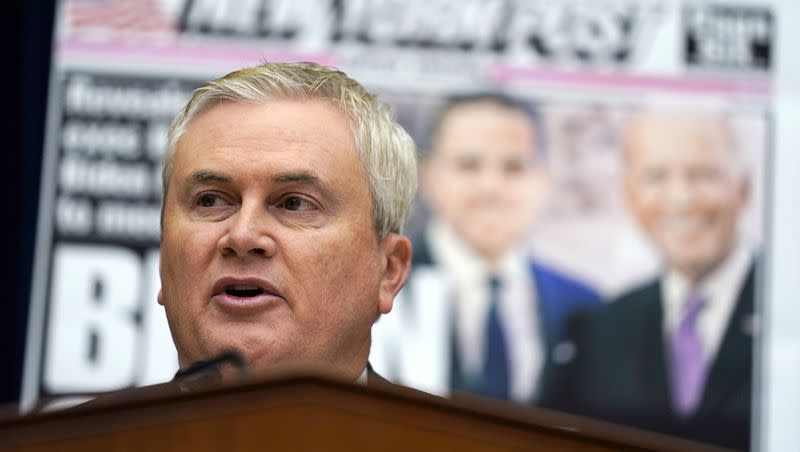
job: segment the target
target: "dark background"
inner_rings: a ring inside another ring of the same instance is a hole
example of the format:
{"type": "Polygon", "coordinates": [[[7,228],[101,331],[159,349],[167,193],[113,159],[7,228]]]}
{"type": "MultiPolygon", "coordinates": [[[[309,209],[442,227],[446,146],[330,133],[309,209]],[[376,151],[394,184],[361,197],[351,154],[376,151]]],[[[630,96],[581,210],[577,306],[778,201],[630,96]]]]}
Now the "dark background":
{"type": "Polygon", "coordinates": [[[50,66],[55,4],[55,0],[12,0],[3,4],[0,19],[1,38],[6,47],[3,60],[7,63],[0,70],[4,75],[5,94],[3,126],[3,144],[7,158],[2,169],[2,193],[6,196],[4,220],[6,229],[2,261],[6,267],[3,272],[5,295],[0,313],[0,344],[2,368],[0,372],[0,403],[16,402],[20,395],[26,329],[31,279],[43,142],[48,80],[50,66]]]}

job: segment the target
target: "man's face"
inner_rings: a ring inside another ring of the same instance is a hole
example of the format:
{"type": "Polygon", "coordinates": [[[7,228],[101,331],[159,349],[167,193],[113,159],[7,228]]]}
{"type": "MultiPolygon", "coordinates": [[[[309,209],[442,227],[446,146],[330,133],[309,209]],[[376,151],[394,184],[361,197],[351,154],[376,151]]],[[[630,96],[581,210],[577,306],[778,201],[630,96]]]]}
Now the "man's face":
{"type": "Polygon", "coordinates": [[[714,269],[729,253],[735,245],[738,216],[747,199],[747,182],[722,119],[708,115],[697,115],[673,113],[652,113],[638,115],[629,123],[626,146],[627,168],[625,183],[629,205],[647,233],[663,254],[670,268],[676,269],[695,282],[714,269]]]}
{"type": "Polygon", "coordinates": [[[497,261],[524,237],[531,225],[544,199],[548,178],[544,169],[535,164],[535,132],[529,119],[524,113],[489,102],[479,101],[458,106],[448,112],[441,124],[430,155],[423,166],[422,179],[423,194],[435,212],[486,260],[497,261]]]}
{"type": "Polygon", "coordinates": [[[411,251],[407,239],[394,233],[380,241],[373,226],[371,195],[346,114],[326,101],[271,100],[259,105],[223,102],[196,116],[178,143],[165,202],[161,252],[161,290],[158,299],[164,305],[182,367],[229,350],[239,350],[256,369],[280,362],[327,362],[353,380],[363,370],[369,350],[371,326],[379,313],[387,313],[407,274],[411,251]]]}

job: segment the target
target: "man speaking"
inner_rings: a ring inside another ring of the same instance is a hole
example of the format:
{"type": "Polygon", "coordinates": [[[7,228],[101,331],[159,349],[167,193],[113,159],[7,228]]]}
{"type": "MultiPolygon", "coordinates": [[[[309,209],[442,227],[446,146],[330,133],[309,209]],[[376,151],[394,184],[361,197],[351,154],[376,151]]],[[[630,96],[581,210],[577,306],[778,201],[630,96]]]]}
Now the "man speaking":
{"type": "Polygon", "coordinates": [[[277,364],[323,364],[350,382],[365,378],[373,323],[382,314],[388,313],[409,272],[412,252],[410,242],[401,232],[417,185],[414,141],[392,119],[387,107],[344,73],[310,63],[268,63],[234,72],[199,87],[171,125],[164,161],[159,303],[165,308],[181,369],[231,350],[242,355],[252,370],[266,369],[277,364]]]}

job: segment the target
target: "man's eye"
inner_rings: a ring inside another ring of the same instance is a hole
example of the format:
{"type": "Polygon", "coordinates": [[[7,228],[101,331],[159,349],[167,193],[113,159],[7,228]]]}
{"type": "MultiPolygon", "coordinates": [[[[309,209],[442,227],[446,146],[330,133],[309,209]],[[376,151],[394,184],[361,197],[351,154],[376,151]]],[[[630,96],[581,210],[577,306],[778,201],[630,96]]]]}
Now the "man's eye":
{"type": "Polygon", "coordinates": [[[526,162],[521,159],[507,159],[503,164],[503,169],[504,173],[508,175],[519,174],[523,172],[526,168],[526,162]]]}
{"type": "Polygon", "coordinates": [[[689,176],[692,180],[705,182],[709,181],[713,181],[719,178],[719,171],[714,168],[706,167],[699,167],[690,169],[689,176]]]}
{"type": "Polygon", "coordinates": [[[661,184],[666,180],[667,176],[667,172],[661,169],[650,168],[644,171],[643,178],[644,182],[651,184],[661,184]]]}
{"type": "Polygon", "coordinates": [[[203,207],[213,207],[216,203],[218,197],[213,194],[207,193],[199,196],[197,200],[197,205],[203,207]]]}
{"type": "Polygon", "coordinates": [[[315,210],[316,206],[310,201],[298,196],[288,196],[281,201],[278,206],[290,211],[306,211],[315,210]]]}
{"type": "Polygon", "coordinates": [[[480,169],[481,162],[477,158],[471,157],[461,157],[456,160],[456,166],[460,171],[465,172],[474,172],[480,169]]]}

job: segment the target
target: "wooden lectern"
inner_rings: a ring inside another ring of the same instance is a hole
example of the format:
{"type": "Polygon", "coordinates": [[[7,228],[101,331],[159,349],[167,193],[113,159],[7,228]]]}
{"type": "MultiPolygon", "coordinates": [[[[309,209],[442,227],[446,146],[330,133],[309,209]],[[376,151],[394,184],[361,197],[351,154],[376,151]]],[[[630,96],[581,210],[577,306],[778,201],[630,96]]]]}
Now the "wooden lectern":
{"type": "Polygon", "coordinates": [[[544,450],[548,451],[691,450],[720,450],[705,445],[545,410],[463,396],[450,400],[395,385],[360,385],[345,383],[321,374],[307,374],[302,376],[281,375],[252,380],[245,384],[221,386],[186,392],[173,383],[132,390],[118,397],[65,410],[0,420],[0,450],[25,451],[263,451],[479,451],[544,450]]]}

